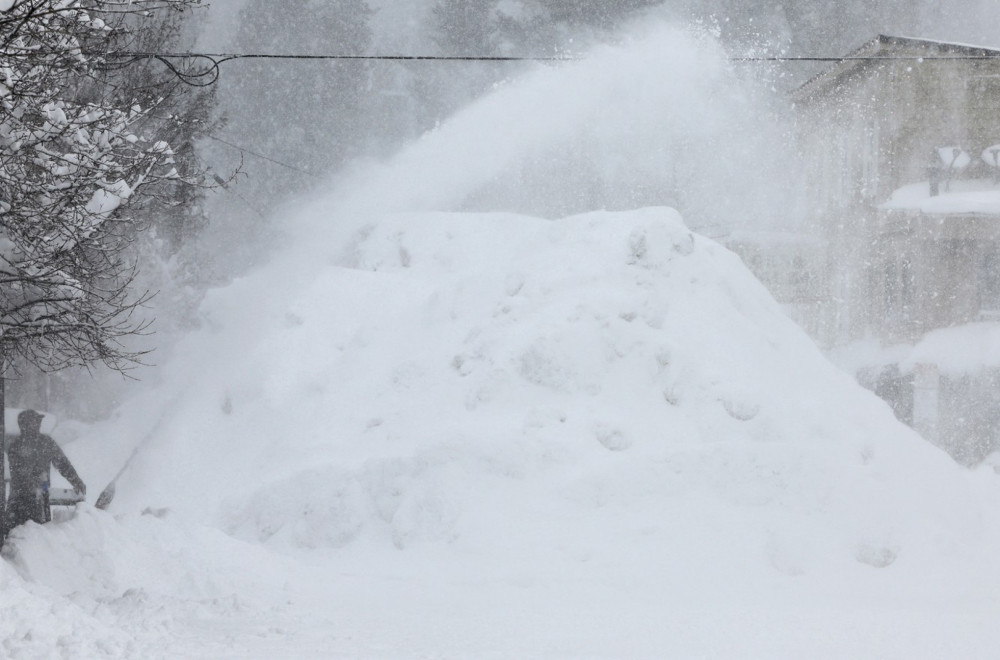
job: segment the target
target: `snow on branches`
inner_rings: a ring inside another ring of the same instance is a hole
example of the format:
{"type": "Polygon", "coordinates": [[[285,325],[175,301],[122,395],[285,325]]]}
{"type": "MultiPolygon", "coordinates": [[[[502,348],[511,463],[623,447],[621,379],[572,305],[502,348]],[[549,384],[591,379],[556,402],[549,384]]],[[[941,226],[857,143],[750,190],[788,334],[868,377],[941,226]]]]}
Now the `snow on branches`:
{"type": "Polygon", "coordinates": [[[135,39],[154,12],[184,9],[198,0],[0,0],[0,335],[4,349],[20,353],[39,368],[52,369],[99,360],[119,370],[139,357],[121,346],[122,337],[141,332],[145,325],[133,315],[144,300],[129,289],[136,270],[125,249],[140,227],[129,207],[155,183],[179,179],[170,145],[156,137],[156,109],[162,99],[148,94],[153,85],[131,90],[128,77],[120,74],[120,55],[135,39]]]}

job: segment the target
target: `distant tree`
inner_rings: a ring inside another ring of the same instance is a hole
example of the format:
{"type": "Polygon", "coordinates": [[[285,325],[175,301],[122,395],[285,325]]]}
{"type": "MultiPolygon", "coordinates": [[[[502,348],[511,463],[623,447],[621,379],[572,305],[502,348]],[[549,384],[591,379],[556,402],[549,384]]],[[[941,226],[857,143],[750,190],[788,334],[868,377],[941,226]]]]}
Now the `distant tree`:
{"type": "MultiPolygon", "coordinates": [[[[134,95],[142,107],[156,107],[138,126],[139,131],[153,133],[171,146],[174,161],[179,171],[191,174],[199,172],[201,165],[196,145],[225,123],[217,116],[218,98],[216,84],[193,87],[176,76],[163,76],[163,64],[155,60],[140,60],[123,69],[118,87],[125,95],[134,95]]],[[[192,177],[165,179],[143,202],[143,219],[152,232],[142,232],[140,240],[152,235],[167,256],[176,253],[186,241],[195,240],[206,221],[203,204],[208,185],[191,185],[192,177]]],[[[135,33],[131,49],[140,52],[182,52],[195,50],[195,32],[191,25],[194,12],[171,11],[158,13],[145,19],[141,28],[135,33]]]]}
{"type": "Polygon", "coordinates": [[[612,28],[625,17],[639,10],[663,4],[663,0],[616,0],[612,2],[579,2],[572,0],[536,0],[537,4],[546,12],[551,22],[556,23],[562,23],[573,26],[587,25],[604,29],[612,28]]]}
{"type": "Polygon", "coordinates": [[[713,16],[721,29],[723,42],[735,50],[758,49],[782,50],[793,55],[818,56],[836,56],[846,53],[882,33],[911,35],[920,32],[923,26],[935,26],[954,21],[954,15],[961,14],[951,5],[931,0],[841,0],[837,2],[815,3],[792,0],[686,0],[688,14],[704,17],[713,16]]]}
{"type": "MultiPolygon", "coordinates": [[[[429,18],[434,51],[437,55],[455,57],[490,57],[500,55],[499,24],[494,0],[436,0],[432,7],[429,18]]],[[[422,70],[417,88],[418,93],[424,100],[424,108],[434,123],[439,122],[456,110],[482,94],[504,76],[509,67],[502,64],[487,62],[462,61],[458,62],[439,62],[422,70]]]]}
{"type": "MultiPolygon", "coordinates": [[[[227,119],[227,140],[272,160],[247,154],[244,164],[248,178],[240,192],[265,210],[287,195],[304,190],[315,182],[309,175],[324,175],[358,154],[371,128],[362,111],[362,98],[369,93],[370,64],[361,61],[247,60],[232,64],[220,81],[221,111],[227,119]]],[[[372,35],[368,25],[372,12],[365,0],[249,0],[240,14],[240,26],[232,44],[236,51],[309,55],[330,54],[359,55],[368,53],[372,35]]]]}
{"type": "Polygon", "coordinates": [[[434,39],[440,54],[451,56],[491,56],[497,54],[497,16],[493,0],[438,0],[432,10],[432,14],[435,28],[434,39]]]}
{"type": "Polygon", "coordinates": [[[623,22],[643,10],[665,4],[663,0],[618,0],[614,2],[575,2],[571,0],[524,0],[521,3],[498,3],[499,30],[505,49],[519,50],[524,53],[543,54],[583,48],[593,42],[605,40],[623,22]]]}

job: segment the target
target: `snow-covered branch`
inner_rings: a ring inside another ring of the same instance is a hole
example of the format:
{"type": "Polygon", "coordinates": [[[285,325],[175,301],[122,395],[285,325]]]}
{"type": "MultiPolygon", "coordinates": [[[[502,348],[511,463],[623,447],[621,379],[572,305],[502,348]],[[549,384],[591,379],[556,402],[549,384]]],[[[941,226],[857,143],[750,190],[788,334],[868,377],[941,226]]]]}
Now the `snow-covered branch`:
{"type": "Polygon", "coordinates": [[[6,350],[26,356],[34,365],[48,369],[100,360],[117,369],[139,355],[123,349],[117,339],[144,331],[147,325],[133,314],[149,297],[131,292],[136,270],[125,249],[143,225],[136,214],[143,198],[165,182],[183,182],[173,148],[164,135],[178,132],[171,119],[155,119],[150,114],[165,100],[156,80],[143,80],[140,86],[99,54],[123,50],[141,38],[145,21],[159,11],[183,10],[199,0],[0,0],[0,313],[0,337],[6,350]]]}

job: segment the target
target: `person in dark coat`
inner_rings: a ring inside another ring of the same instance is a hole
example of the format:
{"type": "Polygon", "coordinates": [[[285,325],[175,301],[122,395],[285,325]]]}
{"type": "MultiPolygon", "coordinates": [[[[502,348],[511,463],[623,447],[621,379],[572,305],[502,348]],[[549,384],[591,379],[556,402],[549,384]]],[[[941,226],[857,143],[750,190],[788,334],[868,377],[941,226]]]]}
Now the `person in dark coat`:
{"type": "Polygon", "coordinates": [[[86,494],[86,487],[74,468],[59,446],[50,436],[40,433],[40,426],[43,415],[33,410],[23,410],[17,417],[21,435],[12,440],[8,449],[10,472],[10,491],[7,507],[7,531],[29,520],[44,524],[50,520],[49,493],[50,467],[54,465],[57,470],[81,496],[86,494]]]}

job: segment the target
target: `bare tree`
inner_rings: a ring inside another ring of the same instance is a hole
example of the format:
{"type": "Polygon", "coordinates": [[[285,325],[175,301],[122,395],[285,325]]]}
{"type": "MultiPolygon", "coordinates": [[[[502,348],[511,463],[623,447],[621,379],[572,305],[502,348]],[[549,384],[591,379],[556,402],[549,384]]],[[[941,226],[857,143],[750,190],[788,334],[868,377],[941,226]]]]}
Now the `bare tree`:
{"type": "MultiPolygon", "coordinates": [[[[14,355],[45,371],[100,362],[122,373],[141,359],[143,351],[130,348],[123,339],[146,332],[147,323],[139,311],[149,294],[132,290],[137,268],[128,248],[142,226],[137,216],[142,200],[181,182],[192,182],[179,172],[172,147],[164,138],[175,119],[156,115],[165,98],[149,92],[163,88],[148,79],[142,89],[133,89],[122,70],[135,56],[126,54],[136,43],[145,22],[159,12],[184,10],[200,0],[0,0],[0,377],[6,375],[14,355]]],[[[165,67],[160,76],[173,76],[165,67]]],[[[0,414],[0,437],[5,432],[0,414]]]]}

